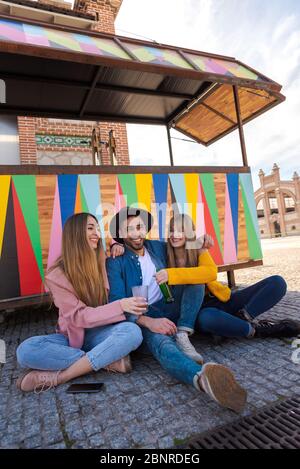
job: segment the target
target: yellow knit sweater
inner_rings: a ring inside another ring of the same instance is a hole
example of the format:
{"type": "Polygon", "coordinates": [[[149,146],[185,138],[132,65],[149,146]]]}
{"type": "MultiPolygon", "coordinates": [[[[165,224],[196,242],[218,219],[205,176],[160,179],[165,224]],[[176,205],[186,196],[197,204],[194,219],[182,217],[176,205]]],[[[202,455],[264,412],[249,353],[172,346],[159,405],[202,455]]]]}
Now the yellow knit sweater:
{"type": "Polygon", "coordinates": [[[170,285],[191,284],[206,284],[207,289],[221,301],[226,302],[230,299],[231,291],[229,287],[217,281],[217,267],[208,251],[204,251],[199,256],[197,267],[179,268],[170,268],[166,269],[168,273],[168,282],[170,285]]]}

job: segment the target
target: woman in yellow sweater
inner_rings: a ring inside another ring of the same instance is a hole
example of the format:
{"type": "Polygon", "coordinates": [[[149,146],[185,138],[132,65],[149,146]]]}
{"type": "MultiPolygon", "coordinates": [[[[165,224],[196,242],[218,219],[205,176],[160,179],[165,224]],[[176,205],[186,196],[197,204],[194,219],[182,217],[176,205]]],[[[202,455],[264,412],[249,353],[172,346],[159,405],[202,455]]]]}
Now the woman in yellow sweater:
{"type": "Polygon", "coordinates": [[[286,284],[283,278],[277,275],[269,277],[249,287],[233,292],[225,285],[217,281],[217,267],[209,253],[205,247],[211,247],[210,236],[204,245],[202,240],[196,239],[195,228],[191,218],[185,214],[177,214],[170,220],[167,252],[168,268],[159,271],[155,276],[159,284],[167,282],[175,286],[174,291],[176,299],[180,301],[176,340],[178,347],[186,354],[199,363],[204,362],[201,356],[194,348],[188,338],[196,329],[215,335],[227,337],[292,337],[300,334],[300,322],[288,319],[280,321],[259,321],[254,318],[273,307],[286,294],[286,284]]]}

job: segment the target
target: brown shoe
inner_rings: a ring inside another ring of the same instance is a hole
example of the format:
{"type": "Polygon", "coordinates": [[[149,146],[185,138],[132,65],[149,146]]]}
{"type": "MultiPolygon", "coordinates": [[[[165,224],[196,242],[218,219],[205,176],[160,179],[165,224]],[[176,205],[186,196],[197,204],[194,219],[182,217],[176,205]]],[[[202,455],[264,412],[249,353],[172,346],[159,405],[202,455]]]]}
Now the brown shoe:
{"type": "Polygon", "coordinates": [[[211,397],[222,406],[230,409],[238,413],[242,412],[246,404],[247,397],[247,393],[237,382],[231,370],[224,366],[214,363],[208,363],[203,366],[198,379],[200,387],[211,397]]]}
{"type": "Polygon", "coordinates": [[[132,371],[132,367],[130,357],[129,355],[128,355],[112,363],[106,367],[104,369],[107,371],[122,373],[128,373],[132,371]]]}
{"type": "Polygon", "coordinates": [[[58,375],[61,371],[46,371],[32,370],[24,374],[17,380],[16,384],[17,388],[24,392],[28,392],[33,391],[38,394],[39,393],[50,390],[58,385],[58,375]]]}

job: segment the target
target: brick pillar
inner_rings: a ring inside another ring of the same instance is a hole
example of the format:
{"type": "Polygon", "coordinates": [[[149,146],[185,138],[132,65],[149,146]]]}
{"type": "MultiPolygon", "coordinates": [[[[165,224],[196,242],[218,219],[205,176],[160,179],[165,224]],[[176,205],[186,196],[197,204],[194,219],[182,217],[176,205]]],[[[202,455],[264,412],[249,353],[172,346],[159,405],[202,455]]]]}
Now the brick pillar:
{"type": "Polygon", "coordinates": [[[270,220],[270,208],[269,201],[267,193],[264,192],[263,204],[264,206],[264,212],[265,224],[267,231],[267,235],[271,237],[272,236],[272,232],[270,220]]]}
{"type": "Polygon", "coordinates": [[[281,232],[282,236],[286,236],[285,214],[285,207],[283,195],[280,189],[276,187],[275,192],[277,200],[278,210],[280,220],[280,224],[281,232]]]}
{"type": "Polygon", "coordinates": [[[107,33],[114,34],[115,32],[114,22],[120,7],[122,3],[122,0],[76,0],[74,4],[74,9],[83,13],[88,13],[94,15],[96,20],[93,30],[107,33]]]}
{"type": "Polygon", "coordinates": [[[295,205],[295,209],[298,214],[300,220],[300,178],[297,172],[295,171],[293,175],[293,179],[295,191],[296,199],[295,205]]]}
{"type": "MultiPolygon", "coordinates": [[[[103,32],[113,34],[115,33],[114,22],[123,0],[75,0],[74,6],[74,10],[84,13],[93,14],[96,20],[92,29],[95,31],[103,32]]],[[[126,165],[130,164],[128,146],[126,126],[125,124],[117,123],[108,123],[102,122],[97,124],[100,128],[101,136],[101,141],[108,141],[108,134],[109,130],[113,129],[117,145],[116,152],[119,165],[126,165]]],[[[48,134],[63,134],[57,131],[57,123],[54,124],[47,119],[38,119],[37,128],[46,128],[48,134]]],[[[110,160],[108,152],[103,147],[103,164],[110,164],[110,160]]],[[[55,0],[39,0],[40,3],[58,4],[62,6],[63,2],[55,0]]],[[[82,124],[82,133],[85,134],[85,130],[88,125],[86,122],[82,124]]],[[[64,120],[61,120],[61,129],[65,129],[66,125],[64,120]]],[[[65,8],[69,9],[69,3],[64,3],[65,8]]],[[[54,152],[58,148],[53,148],[54,152]]]]}
{"type": "Polygon", "coordinates": [[[20,164],[37,164],[37,151],[35,135],[36,123],[36,119],[32,117],[18,117],[19,146],[20,152],[20,164]]]}

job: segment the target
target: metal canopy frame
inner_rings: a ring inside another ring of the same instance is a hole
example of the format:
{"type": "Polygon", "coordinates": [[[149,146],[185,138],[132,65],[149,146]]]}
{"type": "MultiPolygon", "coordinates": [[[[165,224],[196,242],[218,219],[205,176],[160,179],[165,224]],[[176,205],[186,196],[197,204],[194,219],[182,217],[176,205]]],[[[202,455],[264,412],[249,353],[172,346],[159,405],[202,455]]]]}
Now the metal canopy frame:
{"type": "MultiPolygon", "coordinates": [[[[248,166],[243,128],[243,124],[249,121],[283,101],[285,97],[280,94],[281,85],[255,70],[232,57],[198,51],[108,34],[93,31],[89,31],[88,36],[92,38],[108,40],[117,45],[126,55],[129,59],[80,52],[56,47],[45,47],[12,40],[0,40],[0,55],[15,56],[17,61],[19,56],[30,56],[37,59],[54,60],[53,64],[57,66],[61,61],[87,65],[94,68],[90,81],[60,79],[53,77],[34,74],[4,72],[0,70],[0,78],[17,82],[57,87],[77,90],[81,92],[83,96],[81,100],[79,111],[74,112],[58,109],[41,110],[33,106],[20,108],[9,105],[0,105],[0,113],[41,117],[119,122],[166,126],[171,166],[174,166],[172,146],[170,130],[182,114],[192,109],[200,104],[232,125],[229,129],[209,141],[205,142],[183,130],[177,129],[182,133],[198,143],[208,146],[238,128],[244,166],[248,166]],[[142,113],[134,116],[127,114],[122,115],[105,113],[94,113],[87,109],[96,91],[111,93],[166,99],[169,103],[174,100],[174,111],[162,118],[150,117],[142,113]],[[164,77],[156,90],[144,87],[126,86],[99,82],[100,75],[105,68],[118,71],[132,71],[164,77]],[[266,90],[276,100],[252,115],[243,122],[241,114],[238,90],[238,86],[254,90],[266,90]],[[211,60],[216,59],[243,67],[254,73],[259,79],[250,79],[209,72],[201,70],[195,61],[191,59],[189,54],[205,57],[211,60]],[[128,45],[133,45],[141,47],[150,47],[157,50],[166,50],[177,54],[187,63],[190,68],[183,68],[164,63],[148,63],[139,59],[132,51],[128,45]],[[234,99],[237,121],[234,121],[221,112],[208,106],[204,101],[208,96],[219,88],[223,84],[229,84],[233,87],[234,99]],[[190,93],[164,89],[164,85],[172,78],[191,80],[192,84],[199,83],[196,92],[190,93]],[[176,101],[182,101],[179,105],[175,105],[176,101]]],[[[0,20],[23,22],[27,25],[37,26],[79,35],[86,34],[86,30],[74,27],[61,26],[28,19],[1,14],[0,20]]]]}

